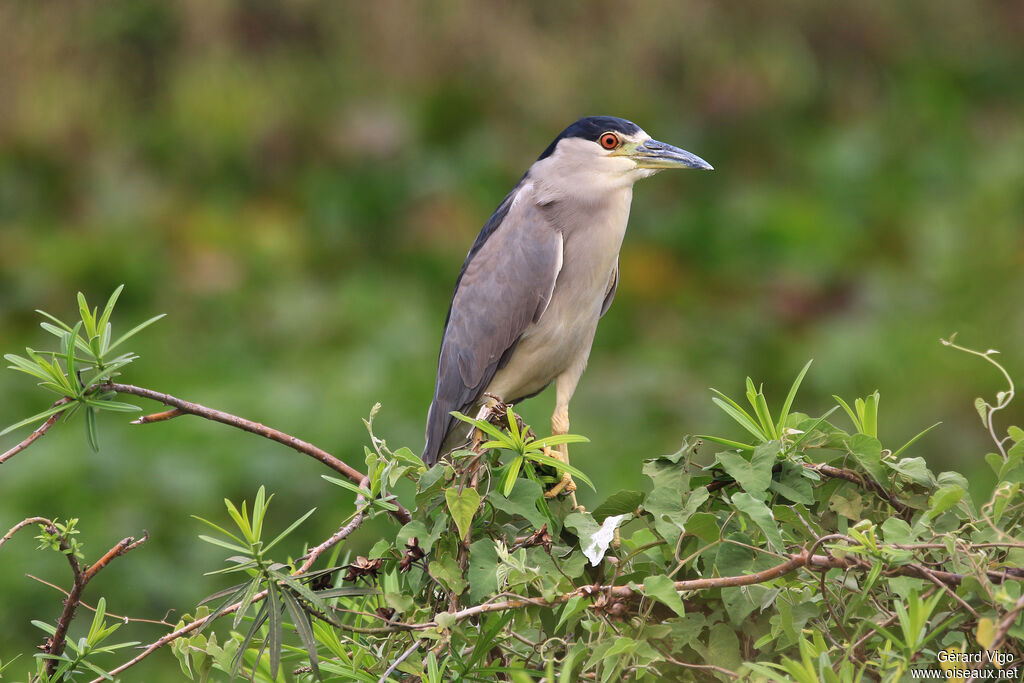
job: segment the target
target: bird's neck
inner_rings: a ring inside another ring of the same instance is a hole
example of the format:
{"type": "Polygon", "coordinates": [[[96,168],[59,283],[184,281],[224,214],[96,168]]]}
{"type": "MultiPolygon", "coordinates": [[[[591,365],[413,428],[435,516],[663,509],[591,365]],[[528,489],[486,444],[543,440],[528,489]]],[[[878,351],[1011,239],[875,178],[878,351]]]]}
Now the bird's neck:
{"type": "Polygon", "coordinates": [[[606,187],[602,192],[546,192],[544,188],[539,188],[535,200],[547,218],[567,237],[580,230],[588,234],[608,238],[620,244],[628,220],[632,196],[632,184],[622,186],[606,187]]]}

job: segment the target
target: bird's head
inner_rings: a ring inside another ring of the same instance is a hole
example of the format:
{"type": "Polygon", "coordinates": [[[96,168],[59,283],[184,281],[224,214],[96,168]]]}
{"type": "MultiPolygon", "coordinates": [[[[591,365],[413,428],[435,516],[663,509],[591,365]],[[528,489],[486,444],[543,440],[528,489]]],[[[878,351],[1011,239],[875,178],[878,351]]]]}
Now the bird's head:
{"type": "Polygon", "coordinates": [[[564,130],[549,146],[530,169],[530,177],[549,186],[557,186],[578,196],[604,192],[611,189],[631,187],[636,180],[647,177],[665,169],[687,168],[711,170],[712,166],[698,156],[677,147],[655,140],[636,124],[624,119],[608,116],[592,116],[580,119],[564,130]]]}

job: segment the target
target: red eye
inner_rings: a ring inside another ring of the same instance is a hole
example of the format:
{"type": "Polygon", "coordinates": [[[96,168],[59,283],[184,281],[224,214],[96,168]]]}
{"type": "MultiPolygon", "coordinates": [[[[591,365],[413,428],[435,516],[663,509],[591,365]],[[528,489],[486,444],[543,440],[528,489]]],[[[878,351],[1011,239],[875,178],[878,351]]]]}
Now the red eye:
{"type": "Polygon", "coordinates": [[[610,150],[615,149],[620,143],[618,136],[610,131],[601,135],[599,139],[599,142],[603,148],[610,150]]]}

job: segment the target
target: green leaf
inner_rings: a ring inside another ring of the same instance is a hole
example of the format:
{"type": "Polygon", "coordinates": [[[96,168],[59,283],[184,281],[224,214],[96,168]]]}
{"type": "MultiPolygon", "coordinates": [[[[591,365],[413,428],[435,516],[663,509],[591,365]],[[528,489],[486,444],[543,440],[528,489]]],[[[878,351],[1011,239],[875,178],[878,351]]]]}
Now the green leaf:
{"type": "Polygon", "coordinates": [[[763,532],[770,547],[777,552],[783,552],[785,545],[776,523],[768,506],[762,501],[744,492],[733,494],[731,499],[734,505],[751,519],[763,532]]]}
{"type": "Polygon", "coordinates": [[[705,660],[734,671],[739,669],[743,661],[740,649],[739,639],[735,631],[726,623],[718,623],[711,627],[708,638],[708,643],[704,653],[705,660]]]}
{"type": "Polygon", "coordinates": [[[459,530],[460,538],[466,539],[473,519],[479,506],[480,500],[480,495],[474,488],[466,487],[459,491],[457,487],[445,488],[445,498],[449,511],[459,530]]]}
{"type": "Polygon", "coordinates": [[[524,456],[517,456],[509,463],[504,472],[498,488],[504,496],[508,497],[515,485],[524,460],[524,456]]]}
{"type": "Polygon", "coordinates": [[[541,453],[530,452],[525,455],[530,460],[556,469],[559,473],[568,472],[572,477],[585,483],[592,489],[596,491],[596,489],[589,477],[580,470],[566,463],[541,453]]]}
{"type": "Polygon", "coordinates": [[[909,447],[926,434],[943,423],[939,422],[936,422],[920,432],[913,437],[901,447],[894,452],[892,457],[897,458],[901,454],[909,447]]]}
{"type": "Polygon", "coordinates": [[[867,471],[874,481],[884,486],[888,483],[888,474],[881,458],[882,447],[877,438],[860,433],[849,438],[846,442],[847,448],[860,467],[867,471]]]}
{"type": "Polygon", "coordinates": [[[471,543],[469,550],[469,562],[467,572],[470,601],[474,604],[478,604],[485,598],[498,590],[497,569],[499,559],[495,548],[494,541],[488,538],[484,538],[471,543]]]}
{"type": "Polygon", "coordinates": [[[773,439],[779,438],[775,425],[773,421],[763,393],[759,389],[753,400],[753,407],[761,425],[761,428],[765,435],[773,439]]]}
{"type": "Polygon", "coordinates": [[[104,329],[108,324],[117,301],[125,286],[124,284],[120,284],[114,291],[108,299],[103,312],[97,324],[97,330],[102,333],[104,329]]]}
{"type": "Polygon", "coordinates": [[[508,436],[499,428],[484,420],[475,419],[465,415],[458,411],[451,411],[451,415],[462,421],[475,426],[479,430],[487,434],[496,440],[507,444],[510,448],[512,444],[508,436]]]}
{"type": "Polygon", "coordinates": [[[763,432],[753,418],[734,401],[724,394],[713,388],[711,390],[718,394],[719,398],[713,396],[712,401],[737,422],[741,426],[754,436],[759,442],[769,440],[768,436],[763,432]]]}
{"type": "Polygon", "coordinates": [[[643,503],[644,498],[644,494],[638,491],[632,490],[620,490],[610,496],[596,508],[592,512],[594,519],[600,523],[605,518],[609,516],[631,514],[643,503]]]}
{"type": "Polygon", "coordinates": [[[58,406],[54,406],[42,412],[20,421],[0,431],[0,436],[5,435],[26,425],[34,423],[38,421],[42,421],[53,415],[61,412],[69,408],[70,404],[63,404],[58,406]]]}
{"type": "Polygon", "coordinates": [[[673,580],[667,576],[663,575],[647,576],[643,582],[643,591],[645,595],[656,599],[674,611],[677,615],[681,617],[685,616],[685,608],[681,599],[675,588],[673,580]]]}
{"type": "Polygon", "coordinates": [[[99,452],[99,446],[96,419],[96,409],[92,407],[88,407],[84,412],[87,440],[91,448],[95,452],[99,452]]]}
{"type": "Polygon", "coordinates": [[[282,634],[281,613],[282,607],[277,587],[274,581],[268,581],[267,586],[266,608],[268,616],[268,622],[267,646],[269,653],[270,677],[275,679],[279,670],[282,645],[282,634]]]}
{"type": "Polygon", "coordinates": [[[310,623],[309,618],[294,595],[289,590],[282,590],[281,595],[290,614],[297,633],[307,652],[309,659],[309,665],[317,679],[322,679],[319,669],[318,652],[317,642],[310,623]]]}
{"type": "Polygon", "coordinates": [[[37,378],[48,381],[51,377],[50,373],[45,369],[37,364],[15,354],[5,354],[4,358],[14,365],[7,366],[10,369],[25,373],[37,378]]]}
{"type": "Polygon", "coordinates": [[[710,513],[698,512],[693,514],[685,524],[685,531],[696,536],[707,543],[712,543],[719,540],[721,532],[716,516],[710,513]]]}
{"type": "Polygon", "coordinates": [[[862,419],[862,431],[868,435],[877,438],[877,419],[878,405],[880,398],[880,392],[876,391],[867,396],[863,402],[862,419]]]}
{"type": "Polygon", "coordinates": [[[96,310],[90,310],[84,294],[78,291],[77,297],[81,319],[85,327],[86,335],[91,338],[96,335],[96,310]]]}
{"type": "Polygon", "coordinates": [[[458,596],[465,591],[467,584],[458,563],[451,556],[446,554],[439,559],[430,562],[428,568],[430,575],[442,583],[448,589],[458,596]]]}
{"type": "Polygon", "coordinates": [[[884,540],[888,543],[897,544],[909,544],[914,542],[916,538],[909,524],[903,520],[897,517],[890,517],[881,524],[881,528],[884,540]]]}
{"type": "Polygon", "coordinates": [[[335,477],[328,475],[321,475],[322,478],[336,485],[349,490],[356,494],[368,499],[373,496],[369,489],[361,487],[353,483],[348,480],[335,477]]]}
{"type": "Polygon", "coordinates": [[[778,441],[773,440],[758,445],[749,460],[735,453],[729,452],[721,452],[716,455],[716,459],[728,475],[738,482],[743,489],[752,495],[762,497],[772,480],[772,469],[776,461],[781,445],[778,441]]]}
{"type": "Polygon", "coordinates": [[[799,503],[810,506],[814,504],[813,488],[810,481],[804,474],[802,466],[787,461],[783,463],[778,479],[772,479],[769,489],[783,496],[794,503],[799,503]]]}
{"type": "Polygon", "coordinates": [[[960,485],[948,485],[940,488],[930,497],[928,516],[933,519],[960,502],[966,492],[960,485]]]}
{"type": "Polygon", "coordinates": [[[838,487],[829,500],[829,509],[843,516],[852,521],[859,521],[861,518],[861,513],[863,506],[863,499],[859,491],[849,486],[838,487]]]}
{"type": "Polygon", "coordinates": [[[588,601],[581,596],[572,598],[567,601],[565,606],[562,610],[553,633],[556,634],[560,633],[563,626],[574,616],[587,609],[589,605],[588,601]]]}
{"type": "Polygon", "coordinates": [[[777,434],[779,438],[785,438],[785,433],[786,425],[791,407],[801,384],[813,361],[811,358],[803,367],[794,381],[789,391],[781,409],[777,425],[777,434]]]}
{"type": "Polygon", "coordinates": [[[314,513],[317,508],[312,508],[290,525],[270,542],[270,543],[263,547],[263,552],[267,551],[286,537],[314,513]]]}
{"type": "Polygon", "coordinates": [[[697,435],[697,438],[710,441],[731,448],[749,452],[753,451],[755,446],[715,436],[700,434],[702,435],[697,435]]]}
{"type": "Polygon", "coordinates": [[[531,448],[535,447],[539,449],[563,444],[582,443],[589,443],[590,439],[584,436],[572,434],[561,434],[546,437],[532,441],[528,444],[531,448]]]}
{"type": "Polygon", "coordinates": [[[250,548],[235,544],[216,538],[201,534],[198,537],[202,540],[211,544],[216,545],[235,552],[244,553],[250,553],[250,548]]]}
{"type": "Polygon", "coordinates": [[[539,529],[547,520],[537,503],[546,508],[543,497],[543,490],[539,484],[531,480],[519,478],[516,482],[509,496],[501,496],[500,492],[492,493],[492,501],[497,509],[514,517],[524,517],[534,529],[539,529]]]}
{"type": "Polygon", "coordinates": [[[150,325],[166,316],[166,314],[159,314],[149,319],[133,328],[109,345],[108,352],[111,351],[150,325]]]}
{"type": "Polygon", "coordinates": [[[915,483],[928,487],[934,486],[935,482],[934,476],[928,468],[925,459],[918,457],[913,458],[904,458],[891,465],[892,469],[915,483]]]}
{"type": "Polygon", "coordinates": [[[143,409],[137,405],[104,399],[98,400],[85,398],[80,401],[88,406],[100,410],[106,410],[114,412],[130,413],[139,412],[143,409]]]}
{"type": "Polygon", "coordinates": [[[850,418],[854,425],[855,429],[859,432],[863,431],[860,419],[856,413],[843,399],[836,395],[832,395],[833,399],[841,406],[850,418]]]}

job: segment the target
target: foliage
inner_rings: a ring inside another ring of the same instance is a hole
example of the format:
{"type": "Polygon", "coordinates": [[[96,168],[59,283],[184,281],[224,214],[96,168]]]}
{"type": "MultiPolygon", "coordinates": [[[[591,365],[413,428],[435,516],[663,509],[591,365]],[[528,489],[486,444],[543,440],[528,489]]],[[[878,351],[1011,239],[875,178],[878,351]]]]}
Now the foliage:
{"type": "Polygon", "coordinates": [[[82,407],[84,413],[88,442],[94,451],[99,450],[96,422],[97,411],[134,412],[141,409],[137,406],[113,400],[117,392],[97,390],[104,384],[121,374],[120,370],[137,359],[138,355],[128,352],[112,357],[113,351],[141,331],[164,316],[160,314],[141,323],[119,337],[114,338],[110,318],[124,285],[119,285],[109,298],[102,313],[98,315],[98,309],[89,307],[86,297],[79,291],[78,298],[80,320],[72,327],[45,311],[36,311],[52,322],[41,322],[40,327],[60,340],[60,350],[39,352],[26,347],[26,357],[11,353],[3,355],[11,364],[8,368],[24,373],[41,380],[38,385],[62,397],[50,408],[6,428],[0,435],[60,413],[66,421],[82,407]]]}
{"type": "MultiPolygon", "coordinates": [[[[996,668],[1024,660],[1024,534],[1024,430],[1012,425],[1002,435],[994,420],[1013,397],[1012,380],[993,404],[979,399],[979,414],[997,449],[983,458],[999,479],[985,498],[975,502],[961,473],[932,471],[923,457],[886,449],[877,436],[879,391],[850,404],[838,399],[854,426],[849,431],[831,421],[793,409],[809,363],[801,370],[774,418],[762,388],[746,380],[749,409],[717,390],[713,401],[753,438],[753,443],[722,437],[687,437],[677,452],[643,461],[648,490],[617,490],[590,512],[544,496],[542,464],[587,476],[544,455],[543,447],[582,440],[576,437],[536,439],[510,408],[474,423],[490,439],[428,468],[407,448],[392,449],[374,431],[375,410],[365,422],[371,444],[364,449],[365,477],[357,483],[331,478],[357,494],[356,508],[329,540],[295,558],[270,553],[316,511],[311,509],[267,541],[269,497],[261,486],[251,505],[224,501],[233,528],[215,520],[199,520],[216,533],[199,538],[227,552],[227,567],[208,574],[243,578],[215,593],[173,629],[172,647],[187,678],[206,681],[214,670],[259,681],[278,681],[288,667],[300,679],[380,681],[421,680],[572,680],[797,680],[802,682],[906,679],[918,668],[936,668],[939,652],[997,652],[996,668]],[[392,525],[363,557],[344,547],[349,534],[374,516],[392,525]],[[416,488],[404,501],[412,514],[401,520],[403,480],[416,488]],[[311,569],[326,550],[327,567],[311,569]]],[[[102,645],[121,624],[106,627],[101,599],[87,637],[67,641],[71,654],[53,655],[55,671],[37,670],[39,680],[76,680],[86,669],[105,677],[95,660],[129,644],[102,645]]],[[[43,530],[43,545],[66,554],[78,577],[74,520],[43,530]]],[[[58,354],[52,364],[69,376],[76,359],[58,354]]],[[[111,386],[101,373],[100,384],[81,387],[81,397],[111,386]]],[[[62,627],[35,621],[51,637],[62,627]]],[[[977,354],[1002,371],[991,351],[977,354]]],[[[56,335],[70,348],[75,335],[56,335]]]]}

